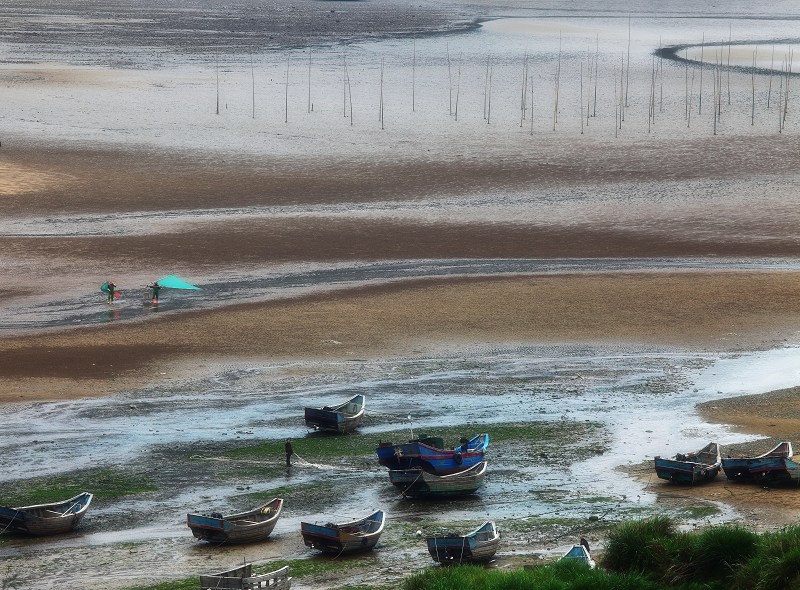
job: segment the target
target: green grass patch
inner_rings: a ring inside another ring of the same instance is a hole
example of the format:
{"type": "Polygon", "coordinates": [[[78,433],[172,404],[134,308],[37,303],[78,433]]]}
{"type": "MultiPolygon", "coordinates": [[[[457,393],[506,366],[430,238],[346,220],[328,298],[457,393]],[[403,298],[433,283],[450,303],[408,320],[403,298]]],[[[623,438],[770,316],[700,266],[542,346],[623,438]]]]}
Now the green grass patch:
{"type": "Polygon", "coordinates": [[[707,518],[718,515],[721,512],[719,508],[713,505],[700,505],[696,506],[686,507],[680,510],[680,516],[697,520],[707,518]]]}
{"type": "Polygon", "coordinates": [[[98,499],[112,499],[155,491],[159,489],[145,477],[114,469],[100,469],[83,471],[68,475],[32,479],[4,485],[0,488],[5,504],[12,506],[29,505],[55,502],[67,499],[85,491],[91,492],[98,499]]]}
{"type": "Polygon", "coordinates": [[[148,585],[131,587],[126,590],[197,590],[199,587],[199,576],[190,578],[164,582],[148,585]]]}
{"type": "Polygon", "coordinates": [[[289,567],[291,577],[299,579],[313,577],[319,575],[352,570],[358,568],[370,569],[378,566],[377,558],[366,559],[362,556],[351,557],[347,556],[341,556],[335,559],[322,555],[317,555],[307,559],[285,560],[274,561],[267,564],[262,564],[254,568],[254,573],[262,574],[277,570],[285,566],[289,567]]]}
{"type": "MultiPolygon", "coordinates": [[[[467,425],[455,427],[433,428],[423,433],[442,437],[447,447],[457,446],[462,437],[470,438],[481,432],[489,432],[491,453],[492,444],[514,442],[528,448],[535,448],[547,443],[560,443],[573,441],[600,432],[601,427],[598,423],[586,422],[553,421],[524,423],[481,425],[467,425]]],[[[376,448],[381,441],[404,442],[409,439],[409,430],[387,432],[372,436],[312,433],[302,438],[293,439],[293,448],[298,455],[308,460],[341,457],[374,457],[376,448]]],[[[284,456],[284,439],[276,439],[227,451],[224,455],[233,458],[275,458],[284,456]]],[[[595,454],[604,452],[604,445],[595,443],[582,448],[582,454],[595,454]]]]}

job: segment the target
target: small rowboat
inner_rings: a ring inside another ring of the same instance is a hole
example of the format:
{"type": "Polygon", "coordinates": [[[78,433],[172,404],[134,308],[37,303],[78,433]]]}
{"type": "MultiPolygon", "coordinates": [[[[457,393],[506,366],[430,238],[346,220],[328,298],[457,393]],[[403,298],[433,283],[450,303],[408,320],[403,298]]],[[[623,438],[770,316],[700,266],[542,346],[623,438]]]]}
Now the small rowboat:
{"type": "Polygon", "coordinates": [[[457,472],[481,462],[484,458],[484,453],[489,443],[488,433],[480,434],[452,449],[444,449],[442,439],[437,437],[421,437],[403,444],[381,443],[376,449],[379,463],[391,470],[399,470],[420,468],[437,475],[444,475],[457,472]]]}
{"type": "Polygon", "coordinates": [[[560,560],[572,560],[584,563],[590,568],[594,569],[596,565],[595,561],[591,557],[589,552],[583,544],[575,544],[560,560]]]}
{"type": "Polygon", "coordinates": [[[266,539],[274,529],[280,515],[284,499],[276,498],[269,502],[250,511],[224,516],[220,514],[203,515],[191,513],[187,515],[187,525],[197,539],[214,543],[246,543],[262,541],[266,539]]]}
{"type": "Polygon", "coordinates": [[[292,579],[289,574],[289,567],[285,566],[272,572],[253,576],[251,563],[245,563],[244,565],[218,573],[200,576],[200,590],[215,590],[219,589],[242,590],[268,589],[273,590],[290,590],[292,579]]]}
{"type": "Polygon", "coordinates": [[[475,492],[483,485],[487,468],[487,461],[483,461],[473,466],[451,474],[440,476],[429,473],[421,469],[399,470],[390,470],[389,475],[391,483],[402,490],[402,494],[407,497],[427,497],[467,495],[475,492]]]}
{"type": "Polygon", "coordinates": [[[60,502],[20,507],[6,507],[0,506],[0,531],[10,530],[40,536],[64,533],[74,529],[80,522],[87,511],[93,497],[92,493],[84,492],[74,497],[60,502]]]}
{"type": "Polygon", "coordinates": [[[364,414],[365,396],[360,394],[335,406],[325,406],[319,409],[307,407],[304,410],[305,422],[308,427],[323,431],[345,433],[351,432],[361,424],[364,414]]]}
{"type": "Polygon", "coordinates": [[[782,442],[766,453],[755,457],[723,458],[721,464],[726,476],[730,480],[738,481],[755,482],[763,484],[777,484],[791,481],[792,476],[787,470],[787,466],[793,462],[785,460],[792,458],[793,452],[791,442],[782,442]]]}
{"type": "Polygon", "coordinates": [[[500,535],[493,521],[487,521],[475,530],[465,535],[452,534],[444,536],[428,537],[426,541],[429,552],[434,561],[444,564],[454,564],[484,562],[489,561],[493,558],[499,546],[500,535]]]}
{"type": "Polygon", "coordinates": [[[379,510],[362,519],[350,522],[340,523],[328,523],[323,525],[301,522],[301,533],[306,546],[319,550],[325,553],[337,554],[368,550],[373,548],[378,541],[383,531],[385,522],[385,513],[379,510]]]}
{"type": "Polygon", "coordinates": [[[675,483],[692,485],[712,481],[720,471],[722,462],[719,445],[712,442],[697,452],[685,454],[677,454],[674,458],[670,459],[655,457],[655,469],[658,477],[675,483]]]}

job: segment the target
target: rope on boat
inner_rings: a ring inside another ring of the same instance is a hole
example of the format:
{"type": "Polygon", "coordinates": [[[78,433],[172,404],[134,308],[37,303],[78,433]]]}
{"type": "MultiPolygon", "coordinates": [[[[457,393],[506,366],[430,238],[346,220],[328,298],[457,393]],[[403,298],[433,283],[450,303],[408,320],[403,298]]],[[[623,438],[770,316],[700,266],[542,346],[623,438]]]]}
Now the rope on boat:
{"type": "Polygon", "coordinates": [[[421,468],[419,473],[413,482],[410,483],[406,488],[401,491],[399,495],[396,499],[398,499],[406,497],[406,493],[411,487],[415,485],[418,480],[422,477],[423,471],[422,472],[421,468]]]}

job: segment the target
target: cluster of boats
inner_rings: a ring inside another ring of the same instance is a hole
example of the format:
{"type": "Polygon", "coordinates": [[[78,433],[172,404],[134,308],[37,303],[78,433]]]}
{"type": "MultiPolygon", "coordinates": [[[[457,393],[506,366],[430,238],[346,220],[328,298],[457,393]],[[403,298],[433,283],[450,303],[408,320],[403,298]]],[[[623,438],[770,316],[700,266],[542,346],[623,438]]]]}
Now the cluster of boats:
{"type": "MultiPolygon", "coordinates": [[[[460,441],[459,445],[447,449],[440,437],[423,435],[403,443],[381,442],[376,449],[379,464],[387,468],[390,482],[407,498],[426,498],[449,497],[474,493],[483,485],[488,464],[484,456],[489,443],[489,434],[484,433],[460,441]]],[[[188,513],[186,522],[195,538],[214,544],[251,543],[266,540],[274,529],[284,507],[283,498],[276,498],[251,510],[225,515],[218,513],[203,514],[188,513]]],[[[301,522],[300,531],[305,545],[325,553],[335,555],[370,550],[376,545],[385,527],[386,512],[377,510],[361,518],[340,522],[301,522]]],[[[12,530],[32,535],[47,535],[67,532],[75,528],[84,516],[92,500],[92,493],[85,492],[62,502],[13,508],[0,506],[0,532],[12,530]]],[[[452,533],[430,536],[425,539],[430,556],[438,563],[469,563],[490,561],[494,556],[500,543],[500,534],[494,522],[488,520],[467,534],[452,533]]],[[[305,422],[311,429],[350,434],[363,420],[365,402],[364,395],[358,395],[337,405],[320,408],[305,408],[305,422]]],[[[246,563],[239,568],[203,577],[210,587],[249,588],[251,584],[263,584],[265,579],[270,584],[288,588],[291,578],[282,570],[255,577],[246,563]]]]}
{"type": "Polygon", "coordinates": [[[751,457],[722,457],[720,445],[712,442],[698,451],[685,454],[678,454],[672,458],[655,457],[655,469],[658,477],[679,484],[694,485],[712,481],[722,469],[728,480],[749,483],[754,483],[765,486],[800,486],[800,464],[793,459],[792,443],[784,441],[765,453],[751,457]]]}

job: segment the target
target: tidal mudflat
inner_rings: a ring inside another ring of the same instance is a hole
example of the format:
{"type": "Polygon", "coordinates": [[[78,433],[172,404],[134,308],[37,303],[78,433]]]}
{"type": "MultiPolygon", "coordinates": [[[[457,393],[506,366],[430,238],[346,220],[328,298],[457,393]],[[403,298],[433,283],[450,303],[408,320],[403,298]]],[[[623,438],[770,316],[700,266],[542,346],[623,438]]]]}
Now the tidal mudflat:
{"type": "Polygon", "coordinates": [[[291,562],[297,587],[319,587],[332,570],[347,585],[396,585],[409,570],[430,565],[417,531],[464,529],[485,518],[495,518],[504,534],[500,565],[535,563],[558,554],[583,531],[601,548],[604,528],[617,520],[667,511],[690,524],[747,519],[759,528],[781,527],[795,491],[764,492],[721,482],[687,492],[655,482],[645,466],[652,457],[695,449],[709,440],[754,448],[788,432],[767,420],[738,433],[734,413],[696,411],[695,405],[797,386],[797,152],[800,133],[792,113],[794,78],[788,69],[798,14],[788,1],[763,8],[735,2],[724,14],[701,14],[689,3],[666,12],[625,5],[490,8],[479,3],[428,3],[312,2],[291,7],[243,2],[227,14],[187,1],[178,9],[155,0],[125,12],[100,1],[91,15],[66,3],[7,3],[0,31],[0,277],[0,400],[2,497],[14,504],[91,487],[97,499],[78,532],[52,540],[0,536],[6,574],[43,587],[125,588],[222,570],[246,557],[264,567],[291,562]],[[490,480],[476,497],[439,504],[402,500],[373,456],[378,440],[407,438],[413,431],[444,434],[446,440],[488,431],[490,480]],[[353,506],[384,507],[390,516],[382,546],[365,558],[329,561],[313,557],[299,539],[299,520],[353,515],[353,506]],[[187,511],[244,509],[276,494],[286,498],[286,512],[269,541],[250,547],[208,547],[195,543],[183,521],[187,511]],[[333,402],[357,391],[368,395],[368,420],[358,434],[333,440],[305,433],[301,408],[333,402]],[[173,272],[204,288],[195,295],[167,291],[156,308],[143,298],[146,283],[173,272]],[[282,467],[281,440],[293,436],[299,457],[289,473],[282,467]],[[97,289],[112,277],[124,295],[109,307],[97,289]],[[680,47],[671,59],[661,58],[663,47],[680,47]]]}

